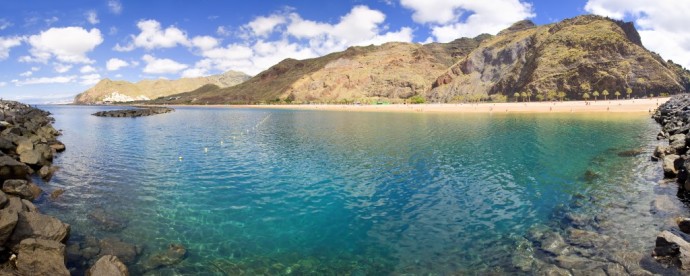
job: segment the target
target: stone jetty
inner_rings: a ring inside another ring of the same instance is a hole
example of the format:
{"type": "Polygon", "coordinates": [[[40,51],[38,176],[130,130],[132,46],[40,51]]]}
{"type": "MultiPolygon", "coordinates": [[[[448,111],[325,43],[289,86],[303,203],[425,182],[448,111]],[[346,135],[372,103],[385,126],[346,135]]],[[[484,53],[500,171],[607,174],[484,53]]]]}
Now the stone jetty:
{"type": "MultiPolygon", "coordinates": [[[[682,199],[690,199],[690,154],[687,149],[690,144],[690,94],[682,94],[673,97],[658,108],[651,117],[663,127],[656,136],[656,139],[668,141],[657,146],[654,151],[651,160],[660,162],[664,173],[664,177],[675,180],[678,184],[678,196],[682,199]]],[[[666,230],[658,234],[652,256],[659,262],[672,266],[676,266],[685,273],[690,273],[690,234],[690,219],[686,218],[677,219],[678,227],[666,230]]]]}
{"type": "Polygon", "coordinates": [[[128,109],[107,111],[103,111],[97,112],[91,115],[101,117],[137,117],[150,116],[160,114],[168,113],[174,111],[174,109],[165,107],[138,107],[134,109],[128,109]]]}
{"type": "MultiPolygon", "coordinates": [[[[44,181],[49,181],[51,177],[58,169],[52,165],[53,158],[60,152],[65,151],[65,145],[56,139],[61,133],[52,126],[54,119],[50,117],[50,113],[18,102],[0,100],[0,182],[2,186],[0,192],[0,275],[71,275],[65,264],[66,243],[70,235],[70,225],[48,215],[41,214],[32,201],[49,195],[38,185],[32,180],[41,177],[44,181]]],[[[103,255],[91,269],[91,275],[128,275],[127,269],[115,256],[103,255]],[[102,274],[104,270],[112,273],[102,274]]]]}

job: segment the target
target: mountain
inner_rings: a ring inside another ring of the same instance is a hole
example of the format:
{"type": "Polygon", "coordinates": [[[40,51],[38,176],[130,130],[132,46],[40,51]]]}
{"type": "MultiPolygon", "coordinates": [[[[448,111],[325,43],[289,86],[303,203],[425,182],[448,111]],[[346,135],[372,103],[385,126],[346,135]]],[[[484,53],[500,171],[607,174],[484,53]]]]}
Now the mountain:
{"type": "Polygon", "coordinates": [[[631,88],[631,96],[689,91],[690,87],[690,72],[670,61],[664,61],[659,55],[645,49],[633,24],[593,15],[584,15],[552,24],[537,26],[528,20],[518,22],[494,36],[484,34],[474,38],[462,38],[449,43],[434,43],[423,45],[412,43],[387,43],[380,46],[351,47],[344,51],[306,60],[286,59],[239,85],[224,88],[211,86],[154,101],[160,103],[202,104],[281,102],[327,102],[375,101],[382,98],[396,102],[421,97],[434,102],[456,102],[491,98],[495,100],[512,100],[515,93],[528,92],[536,98],[552,98],[559,92],[565,92],[565,99],[581,99],[584,93],[607,90],[612,98],[617,90],[625,97],[627,88],[631,88]]]}
{"type": "Polygon", "coordinates": [[[214,103],[251,103],[280,100],[332,102],[349,101],[379,97],[403,99],[430,91],[433,80],[459,59],[477,47],[489,35],[482,35],[475,38],[462,38],[449,43],[434,43],[423,45],[412,43],[387,43],[380,46],[351,47],[344,51],[330,54],[322,57],[304,60],[286,59],[241,84],[231,87],[215,89],[209,85],[198,90],[176,95],[175,100],[161,99],[155,102],[199,104],[214,103]]]}
{"type": "Polygon", "coordinates": [[[481,45],[448,69],[445,73],[437,78],[427,96],[432,101],[449,101],[486,95],[501,94],[511,97],[515,92],[527,92],[547,98],[560,91],[565,92],[568,99],[581,99],[584,93],[591,94],[595,91],[608,90],[612,97],[617,90],[624,96],[627,88],[632,88],[632,96],[644,96],[651,93],[677,93],[690,89],[690,73],[679,66],[663,60],[659,55],[645,49],[633,24],[612,20],[598,16],[586,15],[539,27],[523,22],[517,23],[481,45]]]}
{"type": "Polygon", "coordinates": [[[106,102],[126,102],[138,100],[147,100],[193,90],[210,83],[219,87],[227,87],[235,85],[245,81],[251,77],[241,72],[229,71],[222,74],[204,77],[190,78],[183,78],[176,80],[167,80],[163,79],[153,80],[144,80],[134,83],[123,81],[115,81],[108,79],[103,79],[93,87],[78,95],[74,99],[74,103],[81,104],[90,104],[106,102]]]}

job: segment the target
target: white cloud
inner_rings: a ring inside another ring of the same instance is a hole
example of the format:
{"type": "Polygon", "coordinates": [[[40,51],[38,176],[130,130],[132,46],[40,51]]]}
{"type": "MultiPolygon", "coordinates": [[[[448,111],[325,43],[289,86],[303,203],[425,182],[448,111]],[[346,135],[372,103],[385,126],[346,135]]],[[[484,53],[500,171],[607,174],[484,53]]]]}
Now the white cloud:
{"type": "Polygon", "coordinates": [[[80,73],[85,74],[95,72],[96,70],[95,68],[89,65],[85,65],[80,68],[80,73]]]}
{"type": "Polygon", "coordinates": [[[35,72],[40,70],[42,68],[35,66],[33,67],[31,67],[31,71],[34,71],[35,72]]]}
{"type": "Polygon", "coordinates": [[[7,85],[7,83],[5,82],[0,82],[0,87],[3,87],[7,85]]]}
{"type": "Polygon", "coordinates": [[[19,60],[29,62],[40,62],[44,63],[54,57],[60,62],[69,63],[90,63],[94,62],[85,55],[103,42],[103,38],[99,30],[94,28],[89,31],[80,27],[66,27],[64,28],[51,28],[37,35],[33,35],[28,38],[28,42],[32,47],[29,51],[32,56],[24,56],[19,60]]]}
{"type": "Polygon", "coordinates": [[[282,15],[275,14],[268,16],[260,16],[251,21],[244,27],[252,31],[254,35],[261,37],[265,37],[271,34],[277,26],[287,23],[287,19],[282,15]]]}
{"type": "Polygon", "coordinates": [[[431,25],[432,33],[438,42],[447,42],[462,37],[472,37],[484,33],[494,34],[518,21],[535,16],[530,3],[519,0],[484,0],[480,1],[472,0],[401,0],[401,5],[413,11],[413,20],[418,23],[431,25]]]}
{"type": "Polygon", "coordinates": [[[44,22],[45,22],[47,26],[50,26],[60,20],[58,19],[60,18],[53,16],[45,19],[44,18],[44,22]]]}
{"type": "Polygon", "coordinates": [[[232,33],[231,32],[228,27],[222,26],[218,26],[216,30],[216,34],[220,36],[228,36],[232,33]]]}
{"type": "Polygon", "coordinates": [[[123,60],[116,58],[110,58],[106,63],[106,69],[109,71],[114,71],[119,70],[119,69],[124,67],[129,66],[129,63],[123,60]]]}
{"type": "Polygon", "coordinates": [[[218,40],[210,36],[197,36],[192,39],[192,45],[202,50],[207,50],[212,49],[218,46],[219,43],[218,40]]]}
{"type": "Polygon", "coordinates": [[[56,63],[55,65],[54,63],[54,70],[58,73],[64,73],[68,71],[72,68],[72,65],[56,63]]]}
{"type": "Polygon", "coordinates": [[[24,72],[20,74],[18,74],[22,77],[29,77],[34,74],[33,73],[32,71],[27,71],[25,72],[24,72]]]}
{"type": "Polygon", "coordinates": [[[137,23],[137,27],[142,31],[136,36],[132,35],[131,37],[132,41],[127,45],[123,46],[116,44],[114,50],[119,51],[130,51],[137,47],[143,48],[149,50],[159,48],[171,48],[179,45],[190,46],[189,40],[185,32],[173,26],[163,29],[161,28],[161,24],[155,20],[142,20],[137,23]]]}
{"type": "Polygon", "coordinates": [[[144,73],[151,74],[174,74],[179,72],[189,67],[188,65],[180,63],[170,59],[158,59],[150,55],[145,55],[141,58],[147,63],[143,70],[144,73]]]}
{"type": "MultiPolygon", "coordinates": [[[[380,11],[371,9],[366,6],[355,6],[336,23],[320,22],[303,19],[297,12],[285,11],[267,16],[258,17],[251,22],[242,26],[246,33],[246,40],[242,43],[235,43],[223,46],[208,47],[218,41],[209,39],[204,44],[196,38],[192,40],[192,45],[203,58],[192,67],[185,71],[182,75],[189,76],[205,75],[214,70],[222,71],[236,70],[251,74],[255,74],[277,63],[286,58],[305,59],[323,55],[336,51],[341,51],[350,46],[376,44],[380,44],[391,41],[411,42],[413,38],[413,32],[411,28],[404,27],[396,31],[390,31],[384,24],[386,16],[380,11]],[[268,35],[279,32],[279,38],[275,40],[267,40],[268,35]]],[[[216,31],[223,34],[227,33],[227,28],[221,27],[216,31]]]]}
{"type": "Polygon", "coordinates": [[[181,76],[184,78],[191,78],[200,77],[208,75],[208,71],[202,68],[192,68],[183,71],[181,76]]]}
{"type": "Polygon", "coordinates": [[[621,19],[632,18],[639,28],[639,32],[643,43],[647,48],[658,53],[667,59],[671,59],[687,68],[690,68],[690,27],[690,17],[687,16],[687,11],[690,10],[690,1],[656,1],[634,0],[625,1],[617,0],[589,0],[585,6],[585,10],[589,12],[617,19],[621,19]]]}
{"type": "Polygon", "coordinates": [[[92,10],[87,12],[86,11],[86,15],[85,13],[86,18],[89,23],[94,25],[99,23],[100,22],[97,15],[96,11],[92,10]]]}
{"type": "Polygon", "coordinates": [[[71,75],[73,76],[65,76],[49,77],[33,78],[29,78],[21,81],[19,80],[13,80],[12,82],[17,86],[29,85],[40,84],[56,84],[73,82],[76,78],[76,76],[71,75]]]}
{"type": "Polygon", "coordinates": [[[8,59],[9,55],[10,49],[17,46],[21,45],[23,39],[20,37],[0,37],[0,60],[8,59]]]}
{"type": "Polygon", "coordinates": [[[88,75],[83,75],[78,78],[80,79],[79,83],[85,86],[87,86],[94,85],[100,81],[101,77],[99,74],[90,74],[88,75]]]}
{"type": "Polygon", "coordinates": [[[114,14],[119,14],[121,13],[123,8],[122,5],[119,0],[109,0],[108,3],[108,7],[110,11],[114,14]]]}
{"type": "Polygon", "coordinates": [[[1,18],[0,19],[0,30],[4,30],[12,26],[13,24],[9,21],[7,19],[1,18]]]}

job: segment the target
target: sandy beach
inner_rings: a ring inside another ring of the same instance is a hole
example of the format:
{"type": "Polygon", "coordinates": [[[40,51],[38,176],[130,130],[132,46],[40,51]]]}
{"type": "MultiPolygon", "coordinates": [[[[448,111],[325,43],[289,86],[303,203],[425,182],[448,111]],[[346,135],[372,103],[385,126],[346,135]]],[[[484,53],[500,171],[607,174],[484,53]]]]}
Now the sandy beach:
{"type": "Polygon", "coordinates": [[[472,104],[468,103],[460,104],[413,104],[367,105],[345,105],[315,104],[293,105],[214,105],[206,107],[264,108],[275,109],[310,110],[345,111],[386,112],[418,112],[441,113],[572,113],[597,113],[601,112],[624,113],[651,113],[661,104],[665,102],[670,98],[653,98],[651,99],[616,100],[580,101],[548,102],[529,102],[487,103],[472,104]]]}

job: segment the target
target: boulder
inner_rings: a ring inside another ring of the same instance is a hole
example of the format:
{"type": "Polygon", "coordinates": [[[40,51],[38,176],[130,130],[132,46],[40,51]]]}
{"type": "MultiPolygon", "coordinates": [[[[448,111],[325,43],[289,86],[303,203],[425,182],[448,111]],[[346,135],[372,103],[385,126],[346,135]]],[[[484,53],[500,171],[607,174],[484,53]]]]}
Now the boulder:
{"type": "Polygon", "coordinates": [[[8,153],[12,150],[16,148],[15,147],[11,140],[7,139],[3,137],[0,137],[0,151],[7,153],[8,153]]]}
{"type": "Polygon", "coordinates": [[[670,146],[662,145],[657,145],[654,151],[653,156],[658,158],[660,159],[664,158],[665,155],[670,154],[675,154],[675,152],[670,146]]]}
{"type": "Polygon", "coordinates": [[[55,142],[50,143],[50,148],[56,151],[57,152],[62,152],[66,149],[65,145],[61,142],[57,141],[53,141],[55,142]]]}
{"type": "Polygon", "coordinates": [[[0,208],[4,208],[7,203],[8,203],[9,199],[7,195],[4,192],[0,191],[0,208]]]}
{"type": "Polygon", "coordinates": [[[31,200],[33,200],[37,199],[41,195],[43,191],[39,186],[32,182],[29,182],[28,185],[32,195],[31,198],[31,200]]]}
{"type": "Polygon", "coordinates": [[[653,251],[652,256],[659,261],[662,261],[670,263],[679,263],[681,269],[686,270],[690,270],[690,244],[686,240],[671,232],[667,231],[663,231],[657,236],[654,250],[653,251]]]}
{"type": "Polygon", "coordinates": [[[20,275],[71,275],[65,265],[64,254],[65,246],[58,241],[29,238],[21,241],[17,248],[17,253],[16,266],[20,275]]]}
{"type": "Polygon", "coordinates": [[[49,165],[45,165],[40,168],[38,172],[40,177],[45,181],[50,181],[50,180],[55,172],[57,171],[57,167],[56,167],[49,165]]]}
{"type": "Polygon", "coordinates": [[[52,150],[49,145],[43,144],[36,144],[33,150],[30,150],[20,153],[20,161],[29,165],[39,166],[43,166],[50,165],[53,158],[52,150]]]}
{"type": "Polygon", "coordinates": [[[4,155],[0,157],[0,180],[15,179],[22,179],[26,178],[30,170],[26,165],[14,159],[9,156],[4,155]]]}
{"type": "Polygon", "coordinates": [[[683,218],[678,221],[678,226],[681,231],[685,233],[690,233],[690,218],[683,218]]]}
{"type": "Polygon", "coordinates": [[[18,196],[22,198],[33,198],[33,194],[30,188],[27,180],[15,179],[5,180],[2,186],[2,191],[8,194],[14,195],[18,196]]]}
{"type": "Polygon", "coordinates": [[[183,260],[186,256],[186,248],[179,244],[170,244],[166,251],[157,253],[146,260],[143,265],[144,270],[148,271],[162,267],[175,265],[183,260]]]}
{"type": "Polygon", "coordinates": [[[15,148],[16,153],[21,154],[23,153],[34,149],[34,145],[33,145],[32,141],[26,138],[19,138],[21,139],[17,141],[17,145],[16,150],[15,148]]]}
{"type": "Polygon", "coordinates": [[[21,199],[22,204],[25,211],[30,212],[38,212],[38,208],[31,202],[25,199],[21,199]]]}
{"type": "Polygon", "coordinates": [[[17,213],[26,211],[24,206],[21,201],[21,199],[15,196],[8,196],[8,202],[4,209],[12,210],[17,213]]]}
{"type": "Polygon", "coordinates": [[[0,245],[5,244],[5,243],[12,233],[18,221],[18,217],[17,213],[13,210],[6,209],[2,209],[0,212],[0,245]]]}
{"type": "Polygon", "coordinates": [[[87,276],[128,276],[129,274],[127,267],[115,256],[111,255],[105,255],[98,260],[86,273],[87,276]]]}
{"type": "Polygon", "coordinates": [[[12,235],[10,236],[9,243],[13,244],[17,244],[21,241],[28,238],[33,238],[51,240],[59,242],[65,241],[70,232],[70,225],[63,222],[53,217],[33,212],[18,212],[18,222],[12,235]]]}
{"type": "Polygon", "coordinates": [[[679,156],[674,154],[670,154],[663,157],[663,164],[662,164],[665,177],[670,178],[674,177],[677,175],[678,171],[676,168],[675,162],[681,157],[679,156]]]}
{"type": "Polygon", "coordinates": [[[121,260],[125,263],[133,263],[136,259],[139,253],[138,248],[134,245],[124,242],[117,238],[109,237],[99,241],[100,251],[100,256],[111,255],[117,256],[121,260]]]}

